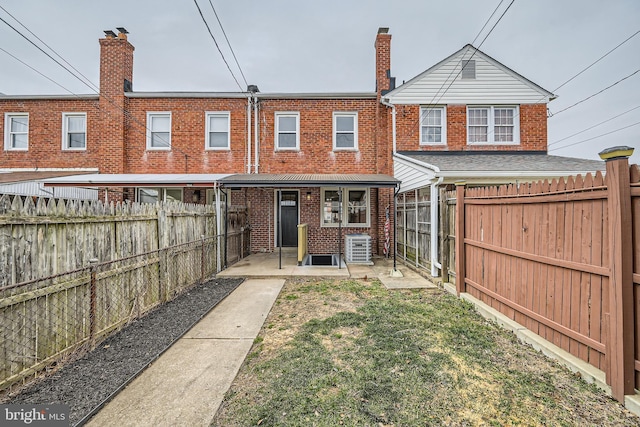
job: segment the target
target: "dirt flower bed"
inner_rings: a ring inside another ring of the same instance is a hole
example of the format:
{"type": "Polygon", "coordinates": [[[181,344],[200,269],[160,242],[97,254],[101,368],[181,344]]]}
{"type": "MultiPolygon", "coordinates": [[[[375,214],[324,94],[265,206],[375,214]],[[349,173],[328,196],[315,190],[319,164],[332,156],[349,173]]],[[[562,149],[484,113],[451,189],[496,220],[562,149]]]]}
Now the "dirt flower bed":
{"type": "Polygon", "coordinates": [[[413,426],[436,425],[463,426],[497,425],[556,426],[594,425],[601,426],[640,426],[640,420],[594,386],[586,383],[566,369],[518,341],[514,335],[485,320],[476,313],[471,305],[438,289],[388,291],[377,281],[317,281],[291,280],[286,283],[250,353],[212,423],[216,426],[336,426],[413,426]]]}
{"type": "Polygon", "coordinates": [[[50,375],[45,376],[10,394],[0,394],[0,403],[22,404],[33,403],[37,404],[60,403],[70,405],[70,424],[75,425],[96,409],[150,363],[176,339],[186,332],[191,326],[220,302],[242,282],[238,279],[213,279],[205,283],[195,286],[169,302],[158,307],[143,317],[134,321],[122,330],[100,343],[94,350],[75,360],[65,361],[60,368],[50,375]]]}

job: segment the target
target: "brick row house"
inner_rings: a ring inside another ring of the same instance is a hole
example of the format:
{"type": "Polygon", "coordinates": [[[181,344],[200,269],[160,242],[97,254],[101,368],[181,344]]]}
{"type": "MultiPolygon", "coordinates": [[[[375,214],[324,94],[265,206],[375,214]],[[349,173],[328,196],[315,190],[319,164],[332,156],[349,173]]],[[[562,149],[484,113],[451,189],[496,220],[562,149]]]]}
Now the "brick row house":
{"type": "MultiPolygon", "coordinates": [[[[602,168],[600,162],[547,156],[546,104],[555,96],[469,45],[397,88],[391,74],[391,35],[382,27],[375,38],[376,91],[361,93],[262,93],[251,84],[245,92],[137,92],[133,90],[133,47],[123,31],[100,39],[100,91],[94,95],[34,96],[0,95],[0,125],[4,130],[4,145],[0,159],[0,172],[68,175],[46,180],[47,187],[95,187],[101,198],[149,202],[172,199],[209,204],[227,194],[230,204],[249,207],[252,251],[256,252],[297,245],[297,224],[308,224],[310,254],[336,253],[347,234],[366,233],[371,237],[373,254],[381,254],[385,243],[385,221],[393,214],[397,194],[402,201],[423,199],[430,202],[432,219],[437,217],[438,191],[455,180],[464,179],[477,184],[508,182],[584,172],[602,168]]],[[[432,240],[414,256],[437,275],[437,247],[432,240]]],[[[437,236],[437,221],[430,221],[429,235],[437,236]]],[[[416,248],[426,244],[415,241],[416,248]]]]}

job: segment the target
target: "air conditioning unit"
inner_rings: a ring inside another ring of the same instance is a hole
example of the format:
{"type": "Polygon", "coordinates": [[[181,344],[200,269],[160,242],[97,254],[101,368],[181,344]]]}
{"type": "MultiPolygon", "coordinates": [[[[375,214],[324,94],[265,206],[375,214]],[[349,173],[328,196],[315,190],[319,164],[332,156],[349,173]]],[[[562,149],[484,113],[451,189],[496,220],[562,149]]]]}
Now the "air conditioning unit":
{"type": "Polygon", "coordinates": [[[346,262],[351,263],[373,265],[371,253],[371,237],[366,234],[347,234],[345,237],[345,248],[346,262]]]}

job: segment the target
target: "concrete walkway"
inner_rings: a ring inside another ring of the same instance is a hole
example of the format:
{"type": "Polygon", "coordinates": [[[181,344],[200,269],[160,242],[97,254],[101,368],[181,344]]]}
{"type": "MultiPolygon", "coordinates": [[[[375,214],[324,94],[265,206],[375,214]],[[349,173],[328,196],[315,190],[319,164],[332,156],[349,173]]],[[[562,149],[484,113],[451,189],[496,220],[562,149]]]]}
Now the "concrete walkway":
{"type": "Polygon", "coordinates": [[[205,426],[209,425],[253,343],[284,284],[285,279],[247,279],[232,293],[101,410],[87,425],[92,426],[205,426]]]}

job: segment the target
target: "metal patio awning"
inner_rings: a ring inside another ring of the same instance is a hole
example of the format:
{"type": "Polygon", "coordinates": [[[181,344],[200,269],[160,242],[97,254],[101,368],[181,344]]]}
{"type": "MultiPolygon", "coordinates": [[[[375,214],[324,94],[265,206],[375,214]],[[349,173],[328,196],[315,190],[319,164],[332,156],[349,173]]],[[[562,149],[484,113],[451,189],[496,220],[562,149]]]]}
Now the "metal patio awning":
{"type": "Polygon", "coordinates": [[[215,187],[222,178],[229,176],[229,174],[86,174],[47,179],[43,182],[45,187],[184,187],[211,188],[215,187]]]}
{"type": "Polygon", "coordinates": [[[302,187],[387,187],[396,188],[401,182],[392,176],[381,174],[233,174],[219,180],[221,186],[229,188],[254,187],[269,187],[273,188],[302,187]]]}

